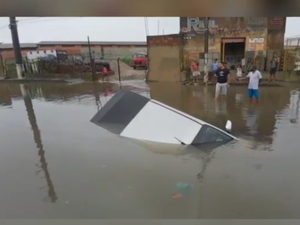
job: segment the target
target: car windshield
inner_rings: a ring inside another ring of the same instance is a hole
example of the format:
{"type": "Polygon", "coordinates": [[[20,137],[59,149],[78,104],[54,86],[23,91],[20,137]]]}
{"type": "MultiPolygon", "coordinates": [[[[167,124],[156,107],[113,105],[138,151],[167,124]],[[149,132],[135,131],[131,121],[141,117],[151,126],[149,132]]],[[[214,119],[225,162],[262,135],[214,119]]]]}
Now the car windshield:
{"type": "Polygon", "coordinates": [[[143,54],[137,54],[136,53],[135,58],[145,58],[147,56],[143,54]]]}
{"type": "Polygon", "coordinates": [[[228,135],[224,132],[218,130],[208,125],[203,125],[198,134],[195,138],[194,141],[195,144],[200,144],[218,142],[227,142],[233,139],[232,137],[228,135]]]}

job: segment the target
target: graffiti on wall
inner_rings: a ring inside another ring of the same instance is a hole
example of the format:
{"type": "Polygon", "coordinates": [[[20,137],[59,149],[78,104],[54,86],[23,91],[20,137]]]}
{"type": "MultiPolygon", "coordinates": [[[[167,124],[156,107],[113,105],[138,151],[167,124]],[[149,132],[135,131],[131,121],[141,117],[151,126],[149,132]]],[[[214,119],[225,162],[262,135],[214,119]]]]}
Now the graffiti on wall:
{"type": "MultiPolygon", "coordinates": [[[[243,33],[244,32],[248,30],[246,29],[248,28],[239,26],[235,27],[222,27],[218,25],[214,19],[210,19],[208,22],[208,30],[210,34],[215,35],[237,34],[243,33]]],[[[183,33],[189,33],[204,34],[207,28],[205,19],[197,17],[191,18],[193,17],[188,17],[186,26],[182,26],[181,31],[183,33]]]]}
{"type": "Polygon", "coordinates": [[[254,38],[249,38],[249,43],[253,43],[262,44],[264,43],[264,38],[262,37],[258,37],[254,38]]]}
{"type": "Polygon", "coordinates": [[[265,41],[264,37],[250,37],[248,40],[248,51],[258,51],[263,50],[264,46],[264,41],[265,41]]]}

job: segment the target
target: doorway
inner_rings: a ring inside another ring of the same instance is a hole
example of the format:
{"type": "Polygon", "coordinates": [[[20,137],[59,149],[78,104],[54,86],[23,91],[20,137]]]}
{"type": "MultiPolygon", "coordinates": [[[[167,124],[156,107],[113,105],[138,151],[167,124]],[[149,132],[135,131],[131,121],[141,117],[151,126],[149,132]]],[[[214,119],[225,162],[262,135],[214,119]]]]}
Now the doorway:
{"type": "Polygon", "coordinates": [[[229,67],[233,66],[237,67],[236,66],[242,63],[242,60],[245,56],[245,46],[246,48],[245,42],[245,38],[225,38],[223,39],[222,40],[221,49],[222,61],[226,61],[227,62],[229,67]]]}

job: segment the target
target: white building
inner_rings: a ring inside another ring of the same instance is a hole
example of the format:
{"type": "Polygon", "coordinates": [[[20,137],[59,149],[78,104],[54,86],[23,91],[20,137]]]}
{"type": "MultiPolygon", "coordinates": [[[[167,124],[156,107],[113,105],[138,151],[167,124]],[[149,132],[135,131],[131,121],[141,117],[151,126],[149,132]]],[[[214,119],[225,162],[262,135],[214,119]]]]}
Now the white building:
{"type": "Polygon", "coordinates": [[[32,60],[40,58],[47,57],[48,55],[52,55],[56,57],[57,57],[57,53],[56,50],[39,50],[37,51],[31,51],[27,52],[27,54],[26,55],[29,60],[32,60]]]}

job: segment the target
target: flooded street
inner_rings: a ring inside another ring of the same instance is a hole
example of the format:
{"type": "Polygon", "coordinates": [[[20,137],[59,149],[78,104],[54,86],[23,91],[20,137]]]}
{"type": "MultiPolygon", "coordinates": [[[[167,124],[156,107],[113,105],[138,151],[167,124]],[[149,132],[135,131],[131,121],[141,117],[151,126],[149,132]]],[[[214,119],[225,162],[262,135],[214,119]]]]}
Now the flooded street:
{"type": "MultiPolygon", "coordinates": [[[[185,86],[171,83],[152,83],[149,89],[137,84],[132,87],[135,91],[176,108],[223,129],[228,118],[233,122],[233,134],[241,140],[235,143],[198,149],[192,147],[172,146],[157,144],[147,144],[118,137],[93,124],[89,121],[109,99],[110,93],[119,90],[118,84],[86,84],[71,85],[49,84],[26,85],[22,90],[19,84],[0,84],[0,188],[2,192],[0,202],[0,218],[83,219],[136,219],[140,218],[167,219],[227,218],[260,219],[300,219],[300,172],[299,126],[300,93],[296,87],[261,87],[261,101],[258,106],[249,107],[247,95],[247,87],[230,87],[227,101],[214,102],[214,87],[185,86]],[[186,189],[181,197],[173,197],[182,189],[186,189]]],[[[122,87],[126,89],[132,89],[127,85],[122,87]]]]}

